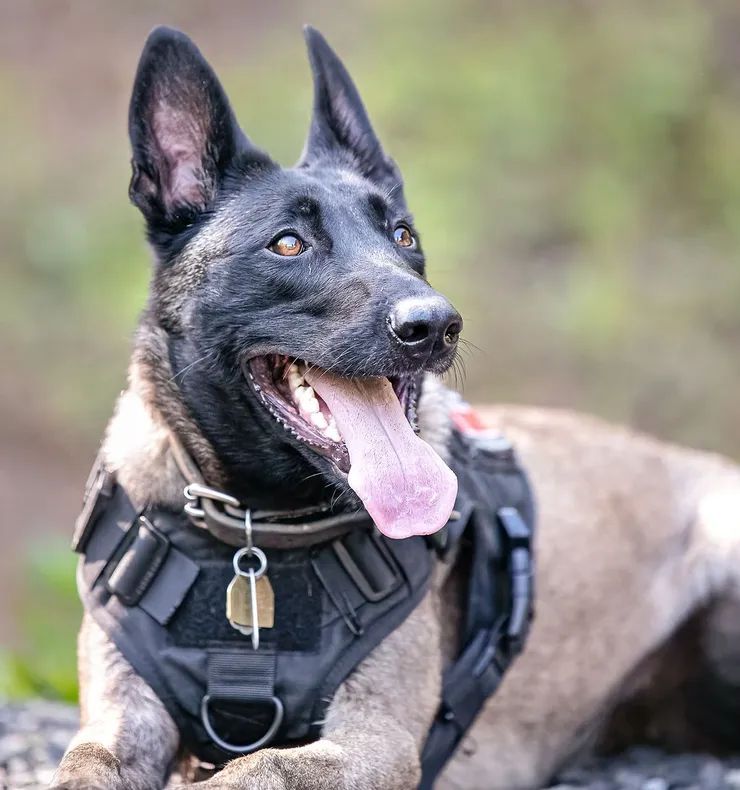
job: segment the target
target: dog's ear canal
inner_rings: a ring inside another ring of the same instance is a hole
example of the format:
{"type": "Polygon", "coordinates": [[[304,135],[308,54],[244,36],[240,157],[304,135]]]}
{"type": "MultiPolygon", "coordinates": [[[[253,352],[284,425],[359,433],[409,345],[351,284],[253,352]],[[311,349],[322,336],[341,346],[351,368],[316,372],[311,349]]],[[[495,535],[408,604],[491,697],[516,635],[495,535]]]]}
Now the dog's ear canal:
{"type": "Polygon", "coordinates": [[[130,196],[146,218],[153,241],[183,229],[210,206],[229,168],[238,157],[249,157],[269,163],[268,157],[254,148],[239,128],[220,82],[193,42],[181,32],[160,26],[150,34],[139,62],[129,112],[129,132],[133,151],[130,196]]]}
{"type": "Polygon", "coordinates": [[[340,164],[348,165],[382,186],[401,188],[401,178],[397,167],[391,158],[385,154],[373,129],[357,89],[343,64],[322,35],[309,25],[304,30],[314,82],[314,99],[313,112],[309,134],[299,165],[307,167],[319,162],[336,161],[340,164]]]}

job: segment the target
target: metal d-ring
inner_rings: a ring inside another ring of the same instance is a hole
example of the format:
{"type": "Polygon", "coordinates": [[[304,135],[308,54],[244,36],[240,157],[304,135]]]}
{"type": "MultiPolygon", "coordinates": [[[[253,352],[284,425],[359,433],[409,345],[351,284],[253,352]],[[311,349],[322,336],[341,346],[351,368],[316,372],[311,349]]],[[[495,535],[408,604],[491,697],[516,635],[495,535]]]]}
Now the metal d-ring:
{"type": "Polygon", "coordinates": [[[209,706],[211,695],[205,694],[201,702],[201,718],[204,728],[211,739],[223,750],[238,754],[246,754],[257,750],[271,742],[282,722],[284,714],[284,707],[282,701],[276,696],[272,696],[270,700],[274,707],[274,717],[270,726],[261,738],[247,745],[240,745],[232,744],[222,739],[215,731],[210,721],[209,706]]]}
{"type": "Polygon", "coordinates": [[[255,580],[261,577],[265,572],[267,568],[267,559],[265,553],[257,547],[253,546],[251,548],[245,546],[237,551],[233,557],[233,566],[236,575],[248,576],[249,572],[242,569],[239,564],[240,560],[246,556],[254,556],[258,559],[260,564],[257,569],[253,571],[255,580]]]}

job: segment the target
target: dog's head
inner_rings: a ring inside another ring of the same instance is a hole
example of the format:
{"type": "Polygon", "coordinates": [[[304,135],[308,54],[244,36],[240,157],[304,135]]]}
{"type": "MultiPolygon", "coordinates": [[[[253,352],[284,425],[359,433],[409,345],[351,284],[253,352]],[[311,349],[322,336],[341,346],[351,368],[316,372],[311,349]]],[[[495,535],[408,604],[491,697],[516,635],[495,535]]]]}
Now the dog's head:
{"type": "Polygon", "coordinates": [[[144,49],[136,77],[129,118],[133,154],[130,196],[144,215],[156,259],[149,307],[144,320],[166,332],[168,361],[185,408],[216,451],[234,492],[251,502],[290,505],[298,501],[339,494],[351,500],[355,491],[383,531],[394,536],[433,531],[445,522],[456,496],[454,476],[413,430],[421,377],[427,372],[443,373],[453,361],[463,321],[447,300],[427,284],[419,236],[405,202],[401,175],[376,138],[356,89],[343,65],[318,32],[306,29],[315,89],[313,116],[304,153],[295,168],[284,169],[253,145],[239,128],[220,83],[194,44],[180,32],[162,28],[153,31],[144,49]]]}

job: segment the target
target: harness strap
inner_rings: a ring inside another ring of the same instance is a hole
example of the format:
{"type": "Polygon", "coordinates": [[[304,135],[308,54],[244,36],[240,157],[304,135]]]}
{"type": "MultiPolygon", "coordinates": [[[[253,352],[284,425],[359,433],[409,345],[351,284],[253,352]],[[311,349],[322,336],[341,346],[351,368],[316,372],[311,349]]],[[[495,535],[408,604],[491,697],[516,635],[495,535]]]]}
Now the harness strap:
{"type": "Polygon", "coordinates": [[[105,485],[95,484],[90,490],[83,514],[78,521],[73,550],[84,555],[86,564],[93,569],[92,576],[94,583],[102,581],[109,593],[113,594],[126,606],[137,605],[160,624],[166,626],[177,610],[199,574],[199,565],[185,554],[171,544],[169,538],[153,524],[145,514],[137,511],[122,488],[109,482],[109,474],[100,471],[96,480],[105,479],[105,485]],[[97,519],[101,512],[107,508],[113,517],[97,519]]]}
{"type": "Polygon", "coordinates": [[[499,635],[480,631],[451,667],[444,673],[442,699],[439,711],[427,738],[421,757],[422,777],[418,790],[431,790],[445,765],[454,753],[459,743],[477,716],[484,703],[495,691],[500,683],[508,661],[502,655],[489,661],[484,658],[496,642],[499,635]]]}
{"type": "Polygon", "coordinates": [[[497,689],[505,672],[524,643],[532,614],[533,589],[532,584],[531,531],[517,509],[507,506],[499,508],[496,514],[497,540],[491,540],[490,524],[476,512],[472,512],[470,526],[474,543],[467,597],[469,614],[474,613],[463,649],[444,673],[440,706],[421,755],[422,779],[418,790],[432,790],[435,781],[487,700],[497,689]],[[502,561],[508,573],[508,587],[502,595],[491,588],[490,580],[498,575],[492,569],[500,571],[502,561]]]}
{"type": "Polygon", "coordinates": [[[275,667],[275,656],[273,652],[261,652],[242,649],[237,651],[209,650],[208,661],[207,688],[212,700],[244,702],[260,702],[271,699],[274,693],[275,667]]]}

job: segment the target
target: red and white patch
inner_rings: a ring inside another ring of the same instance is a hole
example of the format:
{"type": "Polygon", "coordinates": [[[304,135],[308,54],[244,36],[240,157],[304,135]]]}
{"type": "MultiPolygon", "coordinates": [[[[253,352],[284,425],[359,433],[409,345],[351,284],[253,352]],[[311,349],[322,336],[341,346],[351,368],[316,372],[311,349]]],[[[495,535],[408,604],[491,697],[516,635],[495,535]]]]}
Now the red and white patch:
{"type": "Polygon", "coordinates": [[[467,402],[461,400],[451,411],[451,418],[455,427],[462,433],[468,435],[473,435],[490,432],[491,429],[485,425],[480,416],[467,402]]]}

